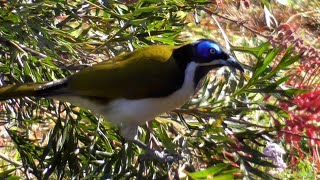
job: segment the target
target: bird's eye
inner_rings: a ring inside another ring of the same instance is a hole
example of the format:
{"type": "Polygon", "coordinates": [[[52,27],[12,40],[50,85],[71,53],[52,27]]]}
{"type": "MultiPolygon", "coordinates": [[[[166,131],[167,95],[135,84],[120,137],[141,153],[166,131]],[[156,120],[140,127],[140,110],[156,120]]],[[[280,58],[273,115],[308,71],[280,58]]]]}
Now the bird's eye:
{"type": "Polygon", "coordinates": [[[214,48],[210,48],[209,51],[211,55],[212,53],[212,55],[216,53],[216,50],[214,48]]]}

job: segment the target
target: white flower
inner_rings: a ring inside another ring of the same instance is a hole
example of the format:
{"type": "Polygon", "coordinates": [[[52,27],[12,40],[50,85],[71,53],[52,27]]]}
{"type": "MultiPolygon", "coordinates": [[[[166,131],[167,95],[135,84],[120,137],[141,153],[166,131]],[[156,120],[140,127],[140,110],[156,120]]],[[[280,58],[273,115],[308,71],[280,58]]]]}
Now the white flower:
{"type": "Polygon", "coordinates": [[[282,168],[283,169],[287,168],[287,165],[286,164],[281,157],[278,156],[272,159],[274,165],[278,166],[278,168],[282,168]]]}
{"type": "Polygon", "coordinates": [[[284,169],[288,167],[281,157],[282,154],[286,154],[285,150],[278,145],[279,144],[273,143],[268,143],[264,150],[264,155],[265,155],[270,159],[272,160],[273,164],[277,166],[279,168],[284,169]]]}
{"type": "Polygon", "coordinates": [[[268,143],[264,150],[264,154],[269,157],[276,157],[282,154],[286,154],[286,153],[283,148],[281,148],[278,144],[274,143],[268,143]]]}

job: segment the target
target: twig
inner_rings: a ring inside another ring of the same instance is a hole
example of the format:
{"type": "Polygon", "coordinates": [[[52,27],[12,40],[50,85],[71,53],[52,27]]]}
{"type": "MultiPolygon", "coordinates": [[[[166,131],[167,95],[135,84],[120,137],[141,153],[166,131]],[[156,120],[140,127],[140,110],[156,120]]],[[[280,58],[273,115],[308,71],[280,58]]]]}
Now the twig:
{"type": "Polygon", "coordinates": [[[25,53],[24,50],[15,43],[11,41],[4,37],[1,37],[0,35],[0,44],[4,44],[3,45],[11,48],[18,49],[20,51],[25,53]]]}
{"type": "Polygon", "coordinates": [[[13,158],[9,158],[9,157],[5,155],[0,153],[0,158],[10,163],[16,167],[21,167],[23,164],[20,162],[13,160],[11,159],[13,158]]]}
{"type": "Polygon", "coordinates": [[[217,116],[209,112],[200,112],[199,110],[195,109],[176,109],[171,112],[177,113],[181,113],[185,114],[192,115],[200,116],[204,118],[217,117],[217,116]]]}
{"type": "Polygon", "coordinates": [[[230,42],[225,32],[221,26],[216,18],[212,15],[213,16],[211,16],[219,28],[222,35],[226,43],[226,48],[229,52],[231,48],[230,47],[230,42]]]}
{"type": "Polygon", "coordinates": [[[315,140],[320,141],[320,138],[314,138],[304,135],[302,135],[291,132],[283,130],[280,130],[280,132],[281,132],[293,135],[305,138],[315,140]]]}
{"type": "MultiPolygon", "coordinates": [[[[28,52],[32,55],[39,56],[37,57],[43,58],[47,58],[48,56],[37,51],[27,47],[21,44],[19,44],[17,45],[25,51],[28,52]]],[[[60,62],[60,60],[56,59],[51,57],[52,60],[61,68],[68,69],[65,65],[65,64],[60,62]]]]}
{"type": "MultiPolygon", "coordinates": [[[[192,115],[192,114],[199,115],[205,117],[213,117],[206,113],[202,113],[196,110],[190,109],[191,110],[177,109],[172,112],[179,113],[184,113],[192,115]]],[[[256,127],[260,128],[269,129],[273,127],[271,127],[263,126],[248,122],[241,120],[235,120],[228,118],[223,121],[226,121],[233,122],[241,124],[245,124],[247,125],[256,127]]],[[[280,130],[280,132],[281,132],[294,135],[305,138],[320,141],[320,138],[314,138],[304,135],[302,135],[287,131],[283,130],[280,130]]]]}
{"type": "MultiPolygon", "coordinates": [[[[200,112],[196,109],[177,109],[171,112],[179,113],[182,113],[192,115],[200,116],[206,118],[217,118],[217,115],[214,115],[211,113],[200,112]]],[[[229,118],[225,118],[224,121],[232,122],[245,125],[251,126],[259,128],[268,129],[272,128],[273,127],[264,126],[248,122],[244,120],[238,119],[240,120],[236,120],[229,118]]]]}
{"type": "Polygon", "coordinates": [[[272,128],[273,127],[264,126],[248,122],[244,120],[238,119],[240,120],[235,120],[230,118],[226,118],[225,120],[224,118],[224,121],[235,122],[233,123],[244,124],[250,126],[261,128],[268,129],[272,128]]]}
{"type": "Polygon", "coordinates": [[[286,23],[290,23],[296,18],[300,16],[312,14],[316,13],[314,14],[318,14],[317,11],[306,11],[308,12],[303,12],[295,14],[289,18],[286,22],[286,23]]]}
{"type": "Polygon", "coordinates": [[[243,27],[257,35],[258,35],[267,39],[271,39],[272,36],[270,36],[262,34],[259,32],[248,26],[243,24],[243,21],[240,21],[240,22],[237,20],[232,19],[228,17],[223,16],[210,10],[207,8],[202,8],[202,10],[206,12],[208,14],[212,16],[214,15],[232,22],[237,24],[243,27]]]}
{"type": "MultiPolygon", "coordinates": [[[[48,56],[37,51],[27,47],[23,45],[16,42],[13,42],[4,37],[1,37],[0,35],[0,44],[2,44],[8,47],[14,48],[24,53],[30,52],[29,53],[32,55],[37,56],[41,58],[47,58],[48,56]]],[[[65,64],[60,62],[60,60],[56,59],[51,57],[54,62],[61,68],[68,69],[65,65],[65,64]]]]}

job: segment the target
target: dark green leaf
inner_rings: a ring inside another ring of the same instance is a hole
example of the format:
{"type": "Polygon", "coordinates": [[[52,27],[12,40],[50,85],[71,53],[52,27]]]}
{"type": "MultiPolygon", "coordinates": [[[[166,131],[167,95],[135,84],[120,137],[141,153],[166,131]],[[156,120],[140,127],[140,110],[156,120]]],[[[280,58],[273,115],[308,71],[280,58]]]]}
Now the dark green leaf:
{"type": "Polygon", "coordinates": [[[206,179],[211,176],[213,176],[218,173],[222,171],[228,167],[229,165],[227,164],[222,163],[218,164],[214,166],[213,166],[201,171],[191,173],[187,173],[188,175],[189,176],[194,179],[206,179]]]}

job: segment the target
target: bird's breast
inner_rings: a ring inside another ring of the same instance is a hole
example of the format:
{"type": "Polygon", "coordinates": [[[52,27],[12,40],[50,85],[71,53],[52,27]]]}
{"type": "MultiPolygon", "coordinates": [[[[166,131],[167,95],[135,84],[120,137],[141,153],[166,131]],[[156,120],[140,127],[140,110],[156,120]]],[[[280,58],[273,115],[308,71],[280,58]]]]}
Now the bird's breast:
{"type": "Polygon", "coordinates": [[[148,121],[153,119],[162,113],[170,111],[185,104],[195,92],[194,79],[195,72],[197,67],[196,63],[190,62],[185,70],[185,74],[184,81],[181,87],[169,95],[164,97],[151,98],[137,99],[129,99],[121,98],[112,100],[105,103],[98,103],[87,98],[79,97],[75,96],[71,97],[58,97],[57,99],[70,102],[78,106],[90,109],[93,113],[102,115],[108,121],[115,125],[122,126],[132,126],[132,127],[140,125],[148,121]]]}
{"type": "Polygon", "coordinates": [[[149,120],[151,120],[162,113],[170,111],[185,104],[195,93],[194,79],[194,75],[197,65],[194,63],[190,63],[187,67],[185,71],[185,75],[184,80],[182,87],[171,94],[165,97],[154,98],[136,99],[137,100],[129,99],[117,99],[112,101],[105,106],[101,108],[99,113],[105,116],[106,120],[110,121],[115,124],[122,126],[129,123],[140,125],[149,120]]]}

